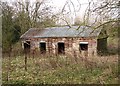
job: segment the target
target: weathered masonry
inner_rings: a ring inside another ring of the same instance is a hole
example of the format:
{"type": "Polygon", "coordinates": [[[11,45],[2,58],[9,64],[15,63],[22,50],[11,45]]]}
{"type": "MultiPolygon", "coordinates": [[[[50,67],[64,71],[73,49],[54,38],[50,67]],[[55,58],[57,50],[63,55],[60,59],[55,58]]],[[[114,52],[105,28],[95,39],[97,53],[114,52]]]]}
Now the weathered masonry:
{"type": "Polygon", "coordinates": [[[41,54],[69,54],[73,55],[74,53],[82,55],[90,56],[93,55],[97,55],[98,52],[103,52],[103,48],[105,52],[105,50],[107,45],[107,36],[105,36],[105,31],[99,28],[100,29],[95,29],[95,30],[89,27],[83,26],[81,26],[78,30],[78,26],[72,26],[71,28],[66,26],[62,27],[53,27],[41,29],[37,28],[32,28],[30,29],[25,33],[21,36],[22,44],[23,48],[26,49],[31,52],[33,51],[37,51],[41,54]]]}

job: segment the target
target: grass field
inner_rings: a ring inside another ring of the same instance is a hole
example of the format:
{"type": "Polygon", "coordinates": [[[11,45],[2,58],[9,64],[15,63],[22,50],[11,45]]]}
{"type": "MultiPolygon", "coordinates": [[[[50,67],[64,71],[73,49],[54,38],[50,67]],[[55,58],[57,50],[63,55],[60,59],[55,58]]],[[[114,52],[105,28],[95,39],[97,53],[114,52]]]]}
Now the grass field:
{"type": "Polygon", "coordinates": [[[75,58],[74,60],[74,57],[61,56],[53,57],[45,57],[41,56],[33,58],[28,58],[27,67],[27,71],[25,71],[24,66],[25,68],[24,60],[24,56],[20,56],[12,57],[9,59],[6,57],[7,58],[3,58],[2,69],[2,83],[5,84],[45,84],[117,84],[118,82],[118,57],[117,55],[113,55],[114,56],[91,57],[87,58],[78,57],[76,62],[75,58]]]}

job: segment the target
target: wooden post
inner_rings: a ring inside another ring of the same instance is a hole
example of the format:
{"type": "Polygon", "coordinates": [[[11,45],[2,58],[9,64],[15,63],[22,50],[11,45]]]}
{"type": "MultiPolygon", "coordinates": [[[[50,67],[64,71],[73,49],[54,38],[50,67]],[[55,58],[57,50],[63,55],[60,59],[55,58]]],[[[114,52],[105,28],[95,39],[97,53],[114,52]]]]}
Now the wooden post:
{"type": "Polygon", "coordinates": [[[24,49],[25,57],[25,61],[24,59],[25,65],[25,71],[27,71],[27,49],[24,49]]]}

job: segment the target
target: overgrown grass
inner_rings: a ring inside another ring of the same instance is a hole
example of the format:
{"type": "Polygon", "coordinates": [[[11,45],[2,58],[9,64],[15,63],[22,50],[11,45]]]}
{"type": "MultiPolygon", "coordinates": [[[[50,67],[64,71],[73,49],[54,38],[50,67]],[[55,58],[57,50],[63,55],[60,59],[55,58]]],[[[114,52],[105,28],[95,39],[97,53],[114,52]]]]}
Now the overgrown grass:
{"type": "Polygon", "coordinates": [[[27,67],[27,71],[25,71],[24,66],[25,68],[24,60],[24,56],[18,56],[15,58],[12,57],[9,62],[8,57],[4,58],[3,57],[2,74],[2,83],[5,84],[44,84],[117,84],[118,82],[118,59],[117,55],[113,55],[115,56],[99,57],[92,57],[86,58],[78,57],[77,59],[77,63],[74,59],[74,57],[61,56],[43,57],[28,58],[27,67]],[[9,71],[8,69],[9,67],[9,71]],[[8,78],[8,82],[7,80],[8,78]]]}

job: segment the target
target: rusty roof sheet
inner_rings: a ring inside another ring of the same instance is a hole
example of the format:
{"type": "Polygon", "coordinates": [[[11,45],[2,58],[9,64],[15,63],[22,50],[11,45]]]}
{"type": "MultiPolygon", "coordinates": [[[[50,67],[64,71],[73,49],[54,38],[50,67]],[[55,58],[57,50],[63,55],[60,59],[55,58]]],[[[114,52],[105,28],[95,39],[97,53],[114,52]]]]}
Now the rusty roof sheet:
{"type": "Polygon", "coordinates": [[[67,26],[63,26],[65,27],[51,27],[43,29],[32,28],[30,29],[20,37],[23,38],[27,38],[31,37],[35,38],[44,37],[94,37],[98,36],[101,30],[102,29],[93,29],[89,27],[85,26],[81,26],[78,30],[78,26],[72,26],[71,28],[67,26]]]}

